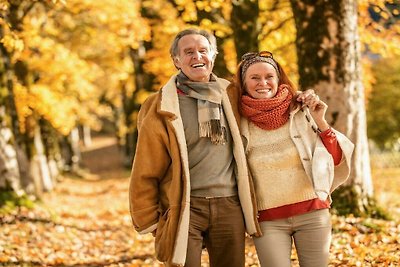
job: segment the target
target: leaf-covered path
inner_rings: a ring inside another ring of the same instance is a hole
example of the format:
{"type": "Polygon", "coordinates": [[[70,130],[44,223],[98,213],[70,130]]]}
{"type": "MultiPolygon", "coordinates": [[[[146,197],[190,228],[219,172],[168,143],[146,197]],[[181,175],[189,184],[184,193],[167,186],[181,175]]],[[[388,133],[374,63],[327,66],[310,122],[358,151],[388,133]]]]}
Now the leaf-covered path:
{"type": "Polygon", "coordinates": [[[127,193],[129,172],[120,167],[121,163],[116,146],[113,144],[113,140],[108,138],[99,138],[91,149],[83,152],[84,164],[93,173],[84,179],[65,177],[57,186],[53,192],[46,193],[41,204],[32,210],[22,209],[1,219],[0,242],[0,265],[13,266],[154,266],[152,239],[150,236],[138,236],[134,233],[128,211],[127,193]]]}
{"type": "MultiPolygon", "coordinates": [[[[83,153],[84,161],[91,174],[84,179],[65,177],[57,186],[53,192],[46,193],[41,204],[30,210],[22,208],[8,215],[0,217],[0,266],[87,266],[91,267],[104,266],[162,266],[154,259],[153,239],[150,235],[138,236],[132,228],[128,208],[128,182],[129,171],[120,167],[121,160],[113,140],[108,138],[97,138],[93,147],[83,153]]],[[[338,217],[333,215],[333,228],[334,234],[331,249],[330,266],[400,266],[400,229],[398,218],[393,221],[338,217]]],[[[255,250],[249,238],[246,250],[246,266],[258,266],[255,250]]],[[[400,201],[391,203],[391,209],[399,211],[400,201]]],[[[399,187],[400,182],[387,188],[377,187],[378,190],[388,190],[399,187]]],[[[400,192],[393,191],[385,196],[398,198],[400,192]]],[[[298,266],[294,252],[293,254],[293,266],[298,266]]],[[[399,181],[400,177],[396,176],[394,181],[399,181]]]]}

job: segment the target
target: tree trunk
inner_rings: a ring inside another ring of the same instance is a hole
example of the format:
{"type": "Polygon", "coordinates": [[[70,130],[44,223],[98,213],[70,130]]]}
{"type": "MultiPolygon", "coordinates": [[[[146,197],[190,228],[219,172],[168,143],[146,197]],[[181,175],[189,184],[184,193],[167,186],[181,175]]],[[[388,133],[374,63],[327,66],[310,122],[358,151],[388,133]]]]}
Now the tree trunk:
{"type": "Polygon", "coordinates": [[[89,126],[83,125],[82,128],[82,135],[83,145],[86,147],[90,147],[92,144],[91,130],[89,126]]]}
{"type": "MultiPolygon", "coordinates": [[[[10,56],[2,43],[0,41],[0,175],[0,189],[6,189],[10,188],[16,192],[21,189],[20,175],[17,155],[16,151],[13,130],[16,124],[12,124],[14,119],[10,119],[10,115],[15,114],[16,118],[16,111],[13,97],[11,97],[9,92],[12,87],[12,76],[10,64],[10,56]]],[[[0,39],[4,38],[3,29],[0,25],[0,39]]]]}
{"type": "MultiPolygon", "coordinates": [[[[22,147],[21,134],[19,128],[19,122],[15,103],[14,90],[14,67],[11,60],[12,55],[11,55],[0,41],[0,92],[2,96],[0,100],[3,109],[2,122],[3,131],[2,135],[3,141],[8,143],[7,148],[3,147],[9,152],[4,152],[3,162],[8,178],[4,177],[4,178],[9,180],[8,183],[11,183],[11,189],[15,191],[21,189],[25,190],[25,192],[33,194],[35,193],[35,188],[33,180],[29,173],[29,161],[25,151],[22,147]],[[4,134],[8,135],[7,132],[11,129],[11,139],[3,135],[4,134]],[[16,151],[15,158],[17,162],[15,162],[12,150],[16,151]],[[18,169],[18,174],[14,173],[18,169]],[[12,149],[9,145],[13,145],[12,149]],[[19,181],[15,181],[18,177],[19,181]]],[[[19,29],[18,25],[13,25],[16,23],[17,9],[14,5],[11,5],[10,12],[6,18],[10,21],[14,21],[11,24],[13,29],[19,29]]],[[[4,36],[3,28],[0,26],[0,39],[4,36]]]]}
{"type": "MultiPolygon", "coordinates": [[[[33,137],[36,133],[21,133],[19,126],[19,122],[15,103],[14,88],[14,79],[17,78],[21,84],[29,88],[31,75],[30,74],[26,62],[18,61],[14,63],[11,61],[12,56],[2,44],[0,44],[0,52],[2,67],[4,71],[4,76],[2,77],[0,86],[5,86],[7,89],[7,101],[5,101],[6,112],[11,118],[11,126],[13,133],[14,141],[14,146],[16,153],[16,158],[18,162],[20,182],[22,188],[26,190],[27,193],[36,193],[40,195],[42,191],[42,178],[47,179],[44,172],[40,172],[40,175],[36,176],[32,176],[34,170],[29,168],[33,166],[31,161],[35,155],[36,151],[33,137]]],[[[34,6],[35,2],[23,5],[21,1],[15,1],[10,4],[8,11],[4,17],[6,23],[9,23],[11,30],[16,33],[20,32],[23,30],[22,26],[24,17],[32,8],[34,6]]],[[[47,165],[47,161],[43,161],[39,156],[40,166],[47,165]]],[[[3,36],[3,28],[0,28],[0,35],[3,36]]],[[[33,117],[28,120],[34,120],[33,117]]]]}
{"type": "Polygon", "coordinates": [[[50,173],[51,178],[54,184],[56,184],[58,180],[60,172],[60,169],[62,169],[63,165],[59,140],[61,134],[57,132],[49,122],[43,119],[39,119],[40,132],[43,140],[47,140],[43,144],[44,148],[44,152],[46,156],[50,173]]]}
{"type": "Polygon", "coordinates": [[[141,43],[138,49],[130,49],[130,55],[134,68],[134,85],[135,89],[131,95],[127,95],[124,85],[123,87],[123,105],[125,121],[128,131],[126,134],[124,166],[130,167],[136,150],[137,132],[136,124],[136,120],[132,120],[137,116],[133,116],[134,113],[138,113],[141,105],[137,101],[137,96],[141,90],[150,91],[152,90],[154,78],[154,75],[145,72],[144,68],[145,58],[146,51],[150,50],[153,45],[149,42],[145,43],[141,43]]]}
{"type": "Polygon", "coordinates": [[[18,192],[21,188],[19,168],[16,151],[13,145],[13,135],[11,130],[6,126],[5,121],[5,108],[0,105],[0,175],[0,189],[6,189],[11,188],[14,192],[18,192]]]}
{"type": "Polygon", "coordinates": [[[260,29],[259,28],[258,21],[259,10],[258,1],[246,0],[239,0],[237,1],[233,1],[232,6],[231,20],[232,24],[232,29],[234,33],[234,39],[238,61],[239,61],[242,55],[249,51],[254,52],[258,52],[258,37],[260,29]]]}
{"type": "Polygon", "coordinates": [[[361,79],[360,44],[357,26],[357,0],[349,0],[327,1],[322,0],[314,1],[307,0],[299,1],[291,0],[297,31],[296,43],[299,69],[300,84],[303,89],[312,88],[317,92],[321,99],[328,104],[327,120],[330,125],[350,138],[355,145],[352,162],[352,169],[349,179],[344,186],[340,188],[336,194],[340,194],[343,198],[334,200],[340,202],[346,198],[348,202],[339,205],[343,212],[353,213],[359,215],[368,212],[372,204],[371,198],[373,193],[366,128],[366,115],[364,101],[364,90],[361,79]]]}
{"type": "MultiPolygon", "coordinates": [[[[20,133],[19,129],[19,125],[17,111],[15,103],[14,91],[13,76],[13,69],[11,61],[11,56],[7,50],[0,41],[0,51],[1,69],[0,86],[7,88],[7,96],[4,102],[7,111],[6,112],[11,118],[11,127],[14,137],[17,137],[20,133]]],[[[0,38],[4,36],[2,27],[0,27],[0,38]]]]}
{"type": "Polygon", "coordinates": [[[68,136],[62,136],[64,137],[60,140],[61,156],[64,162],[63,163],[64,170],[79,175],[80,165],[82,161],[81,153],[79,143],[80,138],[79,137],[79,131],[76,127],[75,129],[74,127],[68,136]]]}
{"type": "Polygon", "coordinates": [[[225,42],[226,38],[222,38],[216,37],[217,41],[217,47],[218,53],[216,58],[214,62],[214,67],[213,72],[219,77],[227,79],[231,79],[232,73],[228,70],[227,65],[225,59],[224,44],[224,40],[225,42]]]}
{"type": "Polygon", "coordinates": [[[77,127],[75,127],[71,132],[68,138],[71,146],[71,158],[72,170],[75,171],[76,171],[81,168],[80,167],[82,160],[80,148],[79,143],[80,139],[79,135],[79,131],[77,127]]]}
{"type": "MultiPolygon", "coordinates": [[[[224,44],[228,37],[222,38],[216,35],[214,30],[213,34],[215,34],[218,53],[214,62],[214,66],[213,71],[218,77],[230,79],[232,75],[228,69],[225,59],[224,44]]],[[[210,11],[202,9],[197,8],[197,21],[194,21],[194,25],[201,25],[202,21],[205,20],[214,22],[216,23],[225,24],[229,23],[225,19],[223,14],[222,7],[212,8],[210,11]]]]}
{"type": "Polygon", "coordinates": [[[53,180],[50,173],[50,170],[46,156],[44,152],[44,148],[41,135],[40,128],[36,127],[34,134],[34,141],[35,153],[31,159],[30,166],[31,174],[35,181],[38,181],[37,188],[40,188],[39,194],[43,191],[49,191],[53,190],[54,186],[53,180]]]}

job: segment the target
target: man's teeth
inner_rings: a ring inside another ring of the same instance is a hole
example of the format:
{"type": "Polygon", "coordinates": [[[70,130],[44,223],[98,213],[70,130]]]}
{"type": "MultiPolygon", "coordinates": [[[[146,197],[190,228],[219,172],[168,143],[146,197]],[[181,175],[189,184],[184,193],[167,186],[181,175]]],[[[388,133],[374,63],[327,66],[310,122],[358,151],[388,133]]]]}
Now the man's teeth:
{"type": "Polygon", "coordinates": [[[196,68],[201,67],[202,67],[206,64],[193,64],[192,67],[196,68]]]}

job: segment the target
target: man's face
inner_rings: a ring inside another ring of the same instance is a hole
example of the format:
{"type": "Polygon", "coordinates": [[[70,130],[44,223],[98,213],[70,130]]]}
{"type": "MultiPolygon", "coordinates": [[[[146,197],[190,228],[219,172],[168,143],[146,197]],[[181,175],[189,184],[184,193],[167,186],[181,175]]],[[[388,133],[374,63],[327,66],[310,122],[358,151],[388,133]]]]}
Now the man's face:
{"type": "Polygon", "coordinates": [[[189,34],[191,35],[186,35],[181,38],[178,43],[178,56],[174,60],[176,67],[180,69],[191,81],[200,82],[207,82],[209,81],[213,66],[213,61],[211,53],[210,45],[208,41],[204,36],[196,34],[189,34]]]}

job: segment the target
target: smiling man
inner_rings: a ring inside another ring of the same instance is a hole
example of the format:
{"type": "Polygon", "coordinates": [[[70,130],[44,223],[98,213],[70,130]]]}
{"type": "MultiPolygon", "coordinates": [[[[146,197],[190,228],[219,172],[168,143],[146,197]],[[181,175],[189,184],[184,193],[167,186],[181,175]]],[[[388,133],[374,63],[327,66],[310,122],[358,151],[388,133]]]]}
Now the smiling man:
{"type": "Polygon", "coordinates": [[[157,259],[169,266],[179,266],[200,267],[203,243],[208,250],[211,267],[243,267],[245,262],[244,250],[245,246],[245,228],[250,235],[258,235],[259,231],[257,222],[254,192],[247,170],[243,147],[237,123],[239,119],[237,108],[232,108],[231,104],[238,105],[237,93],[227,91],[228,81],[217,77],[212,73],[213,65],[217,52],[215,37],[206,31],[197,29],[187,29],[177,34],[170,48],[171,57],[178,71],[163,87],[159,92],[148,98],[141,108],[138,118],[138,142],[132,170],[130,185],[130,208],[133,224],[139,233],[152,233],[155,237],[155,247],[157,259]]]}

